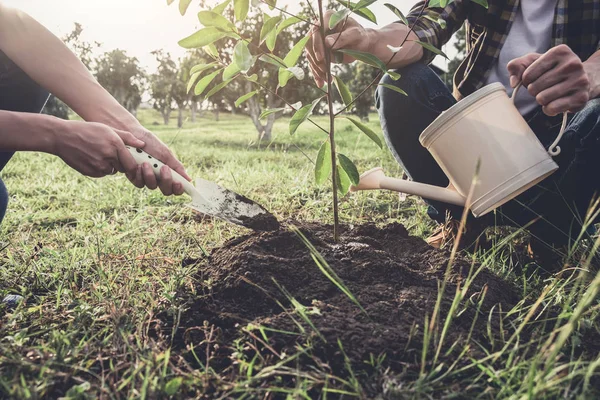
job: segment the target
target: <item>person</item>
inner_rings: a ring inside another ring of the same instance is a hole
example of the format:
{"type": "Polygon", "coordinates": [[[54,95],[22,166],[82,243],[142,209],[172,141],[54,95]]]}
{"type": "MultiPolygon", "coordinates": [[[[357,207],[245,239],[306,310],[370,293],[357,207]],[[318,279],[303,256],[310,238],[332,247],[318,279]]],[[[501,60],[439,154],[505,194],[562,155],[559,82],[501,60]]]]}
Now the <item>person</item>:
{"type": "MultiPolygon", "coordinates": [[[[0,3],[0,172],[16,151],[34,151],[50,153],[59,157],[68,165],[84,175],[97,178],[120,172],[125,173],[131,182],[138,188],[160,189],[165,195],[182,195],[183,185],[172,181],[171,168],[190,180],[183,166],[164,143],[147,130],[100,85],[82,63],[60,40],[27,14],[0,3]],[[66,121],[50,116],[40,114],[50,94],[54,94],[74,110],[85,121],[66,121]],[[148,163],[138,166],[125,145],[141,148],[166,164],[158,181],[148,163]]],[[[0,178],[0,223],[5,216],[9,197],[6,187],[0,178]]]]}
{"type": "MultiPolygon", "coordinates": [[[[424,1],[418,2],[407,16],[408,26],[400,22],[377,29],[364,28],[353,18],[325,38],[325,49],[318,27],[313,27],[311,40],[306,52],[315,81],[320,87],[325,81],[325,52],[349,49],[371,53],[402,75],[397,81],[386,75],[382,82],[402,88],[407,97],[379,85],[376,95],[376,103],[386,141],[391,151],[408,176],[416,181],[447,187],[448,179],[425,148],[418,141],[419,134],[444,111],[483,86],[496,82],[502,83],[510,94],[520,81],[528,89],[519,91],[516,105],[541,142],[548,148],[556,137],[562,121],[562,113],[569,111],[569,124],[561,144],[562,154],[554,160],[561,166],[558,172],[487,217],[479,220],[470,219],[466,229],[478,232],[484,227],[496,224],[501,225],[528,226],[533,238],[532,247],[541,251],[546,244],[551,250],[563,248],[578,236],[600,185],[600,56],[599,48],[600,24],[600,0],[566,2],[555,0],[525,0],[514,2],[490,0],[487,8],[475,1],[455,0],[443,7],[431,7],[424,1]],[[462,25],[466,25],[467,55],[454,76],[454,91],[450,91],[428,66],[436,55],[416,42],[423,42],[440,49],[462,25]],[[395,56],[389,46],[398,47],[408,38],[395,56]]],[[[440,223],[440,229],[428,241],[438,248],[446,238],[451,238],[449,227],[455,230],[463,212],[461,208],[428,200],[430,218],[440,223]]],[[[353,58],[345,54],[343,62],[353,62],[353,58]]],[[[328,12],[325,19],[326,26],[333,12],[328,12]]]]}

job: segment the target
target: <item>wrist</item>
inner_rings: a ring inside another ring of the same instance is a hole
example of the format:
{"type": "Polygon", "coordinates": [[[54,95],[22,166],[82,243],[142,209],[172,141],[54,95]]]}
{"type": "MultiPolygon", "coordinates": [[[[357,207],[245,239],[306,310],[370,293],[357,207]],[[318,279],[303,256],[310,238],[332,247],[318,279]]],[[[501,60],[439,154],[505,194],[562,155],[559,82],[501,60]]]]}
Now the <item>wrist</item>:
{"type": "Polygon", "coordinates": [[[600,97],[600,56],[595,55],[583,63],[585,72],[587,76],[589,81],[590,87],[589,91],[590,99],[594,99],[600,97]]]}

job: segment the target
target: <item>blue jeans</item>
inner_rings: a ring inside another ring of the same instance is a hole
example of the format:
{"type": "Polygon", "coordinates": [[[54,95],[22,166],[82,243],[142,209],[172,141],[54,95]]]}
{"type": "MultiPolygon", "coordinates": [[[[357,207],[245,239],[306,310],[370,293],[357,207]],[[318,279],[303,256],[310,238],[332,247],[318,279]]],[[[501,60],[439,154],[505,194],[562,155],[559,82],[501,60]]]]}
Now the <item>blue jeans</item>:
{"type": "MultiPolygon", "coordinates": [[[[40,113],[49,97],[49,93],[30,78],[4,54],[0,51],[0,110],[20,112],[35,113],[40,113]]],[[[9,196],[3,181],[0,178],[0,224],[6,213],[9,196]]],[[[13,155],[13,152],[4,152],[0,151],[0,172],[4,168],[13,155]]],[[[16,132],[13,134],[20,134],[20,132],[16,132]]]]}
{"type": "MultiPolygon", "coordinates": [[[[571,116],[565,135],[560,144],[562,152],[555,160],[560,167],[559,171],[541,183],[500,208],[496,214],[491,213],[476,222],[485,226],[500,225],[523,226],[541,216],[529,229],[533,236],[544,242],[560,246],[567,244],[570,237],[577,237],[593,198],[600,190],[600,99],[594,99],[588,103],[585,109],[571,116]]],[[[418,63],[398,70],[402,77],[395,81],[388,76],[384,77],[383,82],[403,89],[409,96],[405,96],[380,86],[376,94],[376,102],[383,130],[388,146],[409,177],[416,181],[446,187],[449,183],[448,179],[430,154],[420,143],[418,139],[423,130],[444,111],[457,102],[441,79],[426,65],[418,63]]],[[[549,117],[542,113],[541,107],[525,118],[544,146],[549,147],[560,130],[562,116],[549,117]]],[[[429,206],[428,215],[435,220],[443,223],[448,212],[453,218],[459,219],[463,212],[463,208],[434,201],[427,201],[429,206]]]]}

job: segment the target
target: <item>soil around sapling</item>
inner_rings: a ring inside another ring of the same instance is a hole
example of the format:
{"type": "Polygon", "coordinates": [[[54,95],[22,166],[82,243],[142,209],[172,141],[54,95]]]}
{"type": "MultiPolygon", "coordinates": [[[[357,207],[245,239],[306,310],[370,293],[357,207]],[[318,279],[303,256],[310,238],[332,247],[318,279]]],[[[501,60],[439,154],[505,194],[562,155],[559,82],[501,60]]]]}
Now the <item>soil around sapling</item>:
{"type": "MultiPolygon", "coordinates": [[[[187,298],[186,310],[179,317],[175,346],[206,343],[207,327],[213,329],[212,346],[218,343],[217,360],[211,360],[213,368],[228,368],[236,339],[250,340],[264,354],[296,354],[298,345],[311,347],[309,355],[300,362],[313,363],[319,359],[336,373],[344,373],[344,357],[338,339],[352,364],[358,371],[369,368],[365,361],[385,353],[385,366],[397,372],[419,367],[423,338],[423,324],[427,315],[431,316],[437,299],[439,283],[443,280],[450,253],[430,248],[422,239],[411,237],[402,225],[394,224],[381,228],[371,225],[342,228],[340,243],[333,243],[331,225],[305,224],[298,227],[324,258],[366,311],[364,312],[320,271],[306,246],[294,232],[284,229],[274,232],[256,233],[235,239],[216,249],[204,260],[198,260],[195,293],[180,293],[187,298]],[[314,327],[310,327],[293,309],[282,288],[304,306],[314,327]],[[243,329],[250,327],[250,332],[262,336],[251,327],[266,326],[269,348],[243,329]]],[[[514,287],[484,268],[475,278],[467,294],[466,301],[476,305],[483,298],[479,314],[475,307],[464,307],[449,331],[443,354],[455,342],[464,344],[472,328],[472,337],[480,343],[492,343],[487,328],[489,320],[494,335],[501,335],[500,310],[508,311],[521,299],[514,287]]],[[[472,261],[458,257],[456,261],[441,304],[441,317],[447,316],[459,283],[464,284],[472,267],[472,261]]],[[[172,318],[164,317],[163,333],[172,332],[172,318]]],[[[473,346],[473,356],[482,351],[473,346]]],[[[456,356],[451,351],[441,357],[456,356]]]]}

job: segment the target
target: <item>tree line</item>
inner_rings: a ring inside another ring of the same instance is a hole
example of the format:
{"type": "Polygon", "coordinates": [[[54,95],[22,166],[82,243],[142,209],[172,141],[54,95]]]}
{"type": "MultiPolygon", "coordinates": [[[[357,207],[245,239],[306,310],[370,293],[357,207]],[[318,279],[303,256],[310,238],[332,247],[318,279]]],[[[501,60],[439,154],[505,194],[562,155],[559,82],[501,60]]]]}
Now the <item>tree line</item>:
{"type": "MultiPolygon", "coordinates": [[[[159,49],[152,52],[157,62],[157,69],[152,74],[144,70],[137,59],[119,48],[95,55],[101,44],[97,42],[90,43],[82,39],[83,26],[76,23],[73,30],[62,39],[71,48],[94,75],[100,84],[110,92],[118,102],[135,115],[144,97],[148,98],[152,107],[160,113],[166,126],[170,123],[173,113],[177,112],[177,127],[183,127],[185,113],[189,111],[191,121],[195,122],[197,115],[201,112],[210,111],[218,121],[220,113],[244,114],[250,118],[258,133],[259,139],[270,140],[274,121],[286,112],[286,106],[281,98],[293,98],[305,103],[316,97],[315,88],[304,81],[310,79],[307,73],[304,79],[291,79],[284,87],[278,86],[278,66],[263,65],[256,75],[258,82],[265,90],[256,91],[252,97],[242,102],[240,98],[251,90],[248,82],[230,82],[226,85],[218,84],[203,74],[213,60],[203,52],[197,50],[189,51],[181,59],[175,59],[166,51],[159,49]],[[277,86],[277,93],[266,90],[277,86]]],[[[347,65],[338,65],[336,74],[349,83],[348,88],[354,96],[358,95],[377,74],[376,68],[362,63],[347,65]]],[[[307,30],[305,23],[297,23],[294,30],[283,32],[275,44],[279,48],[279,53],[287,53],[304,35],[307,30]]],[[[373,93],[367,93],[354,104],[352,112],[363,120],[367,120],[373,106],[373,93]]],[[[248,16],[244,28],[246,37],[255,37],[259,43],[260,27],[268,23],[263,15],[248,16]]],[[[66,105],[52,96],[44,112],[65,119],[69,118],[70,111],[66,105]]],[[[220,49],[228,49],[224,53],[234,57],[234,42],[230,39],[224,38],[213,45],[220,49]]],[[[307,62],[302,56],[298,63],[303,71],[309,71],[307,62]]],[[[455,69],[459,59],[450,62],[450,69],[455,69]]],[[[456,46],[461,51],[464,44],[464,39],[456,46]]],[[[444,75],[451,78],[453,70],[444,75]]],[[[316,115],[321,111],[315,110],[316,115]]]]}

